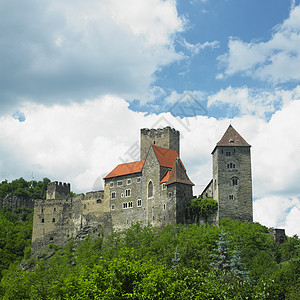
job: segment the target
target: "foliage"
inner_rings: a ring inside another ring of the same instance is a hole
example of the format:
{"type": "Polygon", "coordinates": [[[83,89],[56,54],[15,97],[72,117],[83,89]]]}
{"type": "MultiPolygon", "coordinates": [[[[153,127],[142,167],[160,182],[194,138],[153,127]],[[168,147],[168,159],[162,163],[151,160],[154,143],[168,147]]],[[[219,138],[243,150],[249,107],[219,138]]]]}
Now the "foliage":
{"type": "Polygon", "coordinates": [[[3,198],[9,194],[13,194],[19,196],[20,196],[26,199],[44,199],[46,196],[46,192],[47,186],[50,181],[48,178],[45,178],[41,181],[37,181],[33,180],[31,181],[27,181],[21,177],[21,178],[14,180],[10,183],[6,180],[2,181],[0,184],[0,198],[3,198]]]}
{"type": "Polygon", "coordinates": [[[15,212],[10,211],[8,208],[3,208],[0,212],[0,277],[1,279],[3,270],[7,269],[11,263],[16,261],[20,262],[20,261],[24,256],[25,253],[29,257],[28,252],[30,252],[31,241],[32,227],[32,210],[24,208],[19,209],[15,212]]]}
{"type": "MultiPolygon", "coordinates": [[[[0,285],[0,298],[7,299],[284,299],[299,299],[299,248],[300,242],[297,237],[289,238],[283,245],[277,245],[270,239],[266,228],[257,223],[242,223],[237,221],[223,220],[219,227],[204,225],[169,225],[162,228],[146,227],[136,224],[124,232],[114,232],[105,239],[101,236],[95,239],[88,238],[81,242],[71,241],[64,248],[52,247],[44,257],[52,257],[47,260],[35,257],[28,260],[26,265],[34,265],[34,272],[23,270],[15,263],[6,270],[0,285]],[[180,255],[180,261],[175,267],[172,262],[176,247],[180,255]],[[55,255],[48,255],[56,249],[55,255]],[[224,277],[224,269],[228,273],[224,277]]],[[[14,215],[8,218],[15,219],[14,215]]]]}
{"type": "Polygon", "coordinates": [[[187,210],[188,214],[194,223],[199,224],[199,220],[201,216],[202,217],[206,220],[204,221],[207,222],[207,218],[218,209],[218,202],[212,198],[195,198],[191,200],[190,200],[188,204],[187,205],[187,210]]]}

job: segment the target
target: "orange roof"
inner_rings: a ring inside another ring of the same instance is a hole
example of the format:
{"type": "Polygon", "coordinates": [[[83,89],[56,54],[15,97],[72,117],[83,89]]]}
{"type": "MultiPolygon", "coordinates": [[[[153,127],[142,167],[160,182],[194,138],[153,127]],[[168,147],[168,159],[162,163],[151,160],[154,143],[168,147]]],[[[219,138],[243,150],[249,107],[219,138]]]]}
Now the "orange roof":
{"type": "Polygon", "coordinates": [[[154,151],[159,162],[160,166],[171,168],[172,168],[177,157],[179,157],[177,152],[175,151],[177,150],[173,150],[152,145],[154,151]]]}
{"type": "Polygon", "coordinates": [[[166,174],[162,179],[160,182],[161,183],[166,183],[169,179],[171,172],[171,170],[168,170],[166,173],[166,174]]]}
{"type": "Polygon", "coordinates": [[[145,161],[143,159],[142,161],[132,162],[128,163],[120,164],[115,168],[105,177],[103,178],[106,179],[124,175],[132,174],[141,172],[142,169],[145,161]]]}

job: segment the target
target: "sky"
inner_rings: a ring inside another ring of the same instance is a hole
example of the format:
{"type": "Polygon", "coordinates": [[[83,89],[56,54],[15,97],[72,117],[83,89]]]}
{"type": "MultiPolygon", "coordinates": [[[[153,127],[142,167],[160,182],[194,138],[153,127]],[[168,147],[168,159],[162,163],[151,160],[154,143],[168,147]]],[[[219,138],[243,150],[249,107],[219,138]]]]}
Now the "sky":
{"type": "Polygon", "coordinates": [[[40,180],[46,176],[54,181],[70,182],[73,192],[85,192],[103,188],[103,179],[118,163],[139,160],[139,140],[140,128],[174,127],[181,132],[181,156],[191,180],[195,183],[194,194],[199,195],[212,177],[212,165],[211,152],[230,124],[252,145],[252,163],[254,220],[268,227],[284,228],[289,236],[300,233],[300,1],[264,0],[98,0],[74,1],[2,0],[0,4],[0,181],[20,178],[40,180]]]}

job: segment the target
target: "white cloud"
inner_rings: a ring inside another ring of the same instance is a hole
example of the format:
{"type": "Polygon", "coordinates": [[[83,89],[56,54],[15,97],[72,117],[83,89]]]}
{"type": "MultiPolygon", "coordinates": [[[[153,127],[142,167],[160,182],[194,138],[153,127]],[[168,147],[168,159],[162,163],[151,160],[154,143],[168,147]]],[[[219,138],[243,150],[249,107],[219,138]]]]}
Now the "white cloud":
{"type": "Polygon", "coordinates": [[[124,1],[120,0],[106,1],[91,0],[83,1],[49,1],[25,0],[21,2],[14,0],[3,0],[0,5],[1,14],[0,25],[6,32],[0,36],[1,71],[0,78],[0,101],[1,113],[8,111],[12,114],[25,99],[45,104],[64,103],[71,101],[81,101],[87,97],[92,98],[109,94],[146,101],[145,93],[155,79],[155,72],[164,66],[179,60],[183,58],[183,54],[175,52],[174,45],[176,34],[183,31],[185,22],[177,13],[175,0],[154,0],[124,1]]]}
{"type": "Polygon", "coordinates": [[[254,221],[258,222],[265,226],[269,227],[286,228],[286,235],[292,236],[296,234],[300,236],[299,220],[300,214],[300,199],[295,197],[291,198],[288,198],[276,196],[271,196],[269,197],[264,197],[255,201],[253,206],[254,214],[254,221]]]}
{"type": "Polygon", "coordinates": [[[292,5],[289,18],[274,28],[274,32],[271,38],[267,41],[260,42],[254,41],[248,43],[235,38],[230,39],[228,44],[229,52],[217,58],[226,68],[225,72],[216,76],[220,79],[224,76],[230,76],[240,72],[246,75],[276,83],[274,84],[292,81],[298,81],[300,78],[300,28],[300,6],[292,5]]]}
{"type": "MultiPolygon", "coordinates": [[[[181,156],[186,167],[190,178],[195,184],[194,194],[199,195],[212,176],[211,151],[224,133],[229,123],[228,119],[219,120],[205,116],[197,116],[181,119],[175,118],[169,113],[154,115],[131,111],[127,102],[120,98],[108,95],[94,100],[87,100],[81,104],[71,104],[67,106],[56,105],[51,107],[28,104],[20,111],[27,117],[24,123],[10,116],[0,117],[0,180],[6,179],[11,180],[22,176],[28,180],[33,172],[36,179],[46,176],[53,180],[71,182],[73,191],[84,192],[101,187],[101,179],[118,164],[124,161],[139,160],[139,128],[171,126],[181,131],[181,156]]],[[[286,228],[289,234],[300,233],[293,229],[299,214],[299,205],[300,157],[298,149],[300,148],[300,138],[298,133],[300,109],[300,100],[289,101],[267,121],[256,116],[243,116],[234,118],[231,123],[252,146],[253,194],[258,199],[254,204],[254,219],[266,225],[286,228]]]]}
{"type": "Polygon", "coordinates": [[[183,38],[179,38],[181,39],[178,39],[178,42],[184,47],[193,55],[198,55],[201,50],[203,50],[207,48],[211,48],[213,49],[221,47],[219,41],[208,42],[208,41],[205,42],[201,44],[201,43],[192,44],[188,42],[183,38]]]}
{"type": "Polygon", "coordinates": [[[272,91],[261,90],[253,89],[245,87],[234,88],[230,86],[225,89],[221,89],[220,91],[215,94],[208,96],[208,101],[207,103],[208,107],[216,106],[220,106],[227,105],[237,113],[244,115],[254,115],[265,118],[267,114],[273,113],[280,107],[292,101],[300,99],[300,86],[298,86],[292,90],[286,90],[276,89],[272,91]]]}

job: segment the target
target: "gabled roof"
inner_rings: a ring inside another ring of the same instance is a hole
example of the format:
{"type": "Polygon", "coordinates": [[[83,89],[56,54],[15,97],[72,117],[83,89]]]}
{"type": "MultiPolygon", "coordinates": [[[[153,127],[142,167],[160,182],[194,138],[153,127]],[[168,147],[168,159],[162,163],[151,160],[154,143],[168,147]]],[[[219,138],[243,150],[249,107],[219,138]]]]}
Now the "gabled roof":
{"type": "Polygon", "coordinates": [[[177,157],[179,157],[179,156],[176,150],[169,149],[160,147],[153,145],[152,146],[152,147],[159,162],[160,166],[165,167],[172,168],[177,157]]]}
{"type": "Polygon", "coordinates": [[[128,163],[120,164],[115,168],[105,177],[103,178],[106,179],[116,177],[124,175],[132,174],[141,172],[145,161],[143,159],[142,161],[132,162],[128,163]]]}
{"type": "Polygon", "coordinates": [[[242,146],[251,147],[251,145],[247,143],[243,137],[235,130],[231,124],[230,124],[220,141],[216,144],[216,146],[212,152],[216,149],[217,146],[230,146],[237,147],[242,146]]]}
{"type": "Polygon", "coordinates": [[[169,179],[171,171],[172,170],[168,170],[165,175],[160,182],[161,183],[166,183],[169,179]]]}
{"type": "Polygon", "coordinates": [[[167,185],[174,183],[181,183],[189,185],[194,185],[190,180],[184,168],[182,163],[179,158],[176,158],[171,172],[168,180],[166,184],[167,185]]]}

